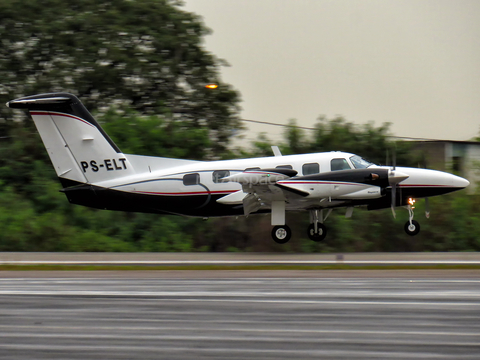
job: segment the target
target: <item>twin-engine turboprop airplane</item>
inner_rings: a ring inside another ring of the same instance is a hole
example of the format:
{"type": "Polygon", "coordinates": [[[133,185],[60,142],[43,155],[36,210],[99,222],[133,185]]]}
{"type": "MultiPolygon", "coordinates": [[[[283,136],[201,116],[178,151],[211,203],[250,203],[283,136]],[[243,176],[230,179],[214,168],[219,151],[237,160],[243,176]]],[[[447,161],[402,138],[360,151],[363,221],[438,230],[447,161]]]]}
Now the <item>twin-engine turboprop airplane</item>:
{"type": "Polygon", "coordinates": [[[416,235],[420,229],[412,210],[415,198],[426,198],[462,189],[470,184],[466,179],[440,171],[414,168],[377,166],[354,154],[342,152],[332,152],[282,156],[277,147],[272,147],[275,156],[271,157],[218,161],[196,161],[123,154],[83,105],[76,96],[66,93],[52,93],[19,98],[6,103],[11,108],[27,109],[33,119],[63,187],[62,191],[71,203],[102,209],[202,217],[250,215],[257,213],[271,213],[272,237],[278,243],[285,243],[291,238],[291,230],[285,223],[286,210],[309,211],[311,224],[307,232],[310,239],[321,242],[328,232],[324,222],[333,208],[346,207],[346,216],[350,218],[354,207],[365,206],[371,210],[391,207],[394,215],[396,206],[406,206],[409,212],[409,219],[404,226],[408,235],[416,235]]]}

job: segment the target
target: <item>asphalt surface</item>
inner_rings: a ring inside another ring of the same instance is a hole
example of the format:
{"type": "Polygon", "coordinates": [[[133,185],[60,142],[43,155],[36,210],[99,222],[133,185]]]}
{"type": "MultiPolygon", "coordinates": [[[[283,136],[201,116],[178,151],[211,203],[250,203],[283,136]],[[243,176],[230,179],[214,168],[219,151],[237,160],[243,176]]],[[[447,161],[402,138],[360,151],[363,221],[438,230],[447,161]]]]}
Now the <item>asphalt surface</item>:
{"type": "Polygon", "coordinates": [[[453,278],[422,276],[421,272],[402,277],[299,277],[214,277],[214,271],[207,279],[185,273],[180,277],[145,277],[138,272],[126,272],[138,276],[126,278],[84,274],[83,278],[57,277],[40,272],[43,277],[8,277],[4,272],[0,282],[0,359],[320,359],[480,359],[480,276],[462,277],[460,272],[453,278]]]}

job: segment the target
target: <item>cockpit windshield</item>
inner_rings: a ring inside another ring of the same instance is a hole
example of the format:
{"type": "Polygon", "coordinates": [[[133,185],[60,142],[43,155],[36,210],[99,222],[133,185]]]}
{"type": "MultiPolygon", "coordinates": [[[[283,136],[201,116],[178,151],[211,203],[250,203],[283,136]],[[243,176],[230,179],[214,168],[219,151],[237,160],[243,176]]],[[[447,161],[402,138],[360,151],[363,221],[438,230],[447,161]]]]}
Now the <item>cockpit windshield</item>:
{"type": "Polygon", "coordinates": [[[372,163],[357,155],[353,155],[355,156],[350,157],[350,160],[356,169],[368,168],[369,166],[376,165],[372,163]]]}

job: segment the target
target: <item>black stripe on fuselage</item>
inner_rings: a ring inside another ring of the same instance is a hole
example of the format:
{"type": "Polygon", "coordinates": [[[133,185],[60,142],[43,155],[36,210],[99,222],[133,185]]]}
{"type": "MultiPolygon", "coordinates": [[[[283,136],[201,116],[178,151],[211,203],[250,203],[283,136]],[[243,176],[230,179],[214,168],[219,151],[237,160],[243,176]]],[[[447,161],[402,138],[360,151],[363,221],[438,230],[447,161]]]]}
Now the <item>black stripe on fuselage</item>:
{"type": "Polygon", "coordinates": [[[356,183],[367,184],[384,188],[389,186],[388,175],[389,169],[374,168],[370,169],[366,169],[356,169],[335,171],[323,173],[309,175],[288,179],[292,181],[305,181],[303,180],[312,181],[326,181],[337,182],[356,183]]]}
{"type": "MultiPolygon", "coordinates": [[[[417,199],[430,197],[435,196],[442,195],[462,189],[462,188],[453,187],[445,186],[430,186],[421,185],[417,186],[412,186],[397,188],[396,195],[396,206],[403,206],[408,204],[408,199],[410,198],[417,199]]],[[[392,188],[387,188],[385,192],[385,196],[381,198],[372,200],[368,202],[368,209],[373,210],[387,208],[391,207],[392,195],[392,188]]]]}

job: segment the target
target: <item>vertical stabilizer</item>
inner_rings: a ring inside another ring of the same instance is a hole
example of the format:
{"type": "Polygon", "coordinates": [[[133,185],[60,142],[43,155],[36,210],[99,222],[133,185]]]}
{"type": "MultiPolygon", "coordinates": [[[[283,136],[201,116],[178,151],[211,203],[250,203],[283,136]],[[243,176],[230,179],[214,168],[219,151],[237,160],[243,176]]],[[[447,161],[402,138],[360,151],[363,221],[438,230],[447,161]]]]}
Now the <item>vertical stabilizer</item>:
{"type": "Polygon", "coordinates": [[[56,172],[60,179],[83,183],[96,183],[133,174],[134,170],[126,157],[108,136],[80,101],[74,95],[66,93],[55,93],[53,94],[42,94],[13,100],[6,104],[12,108],[23,108],[28,110],[39,132],[56,172]]]}

